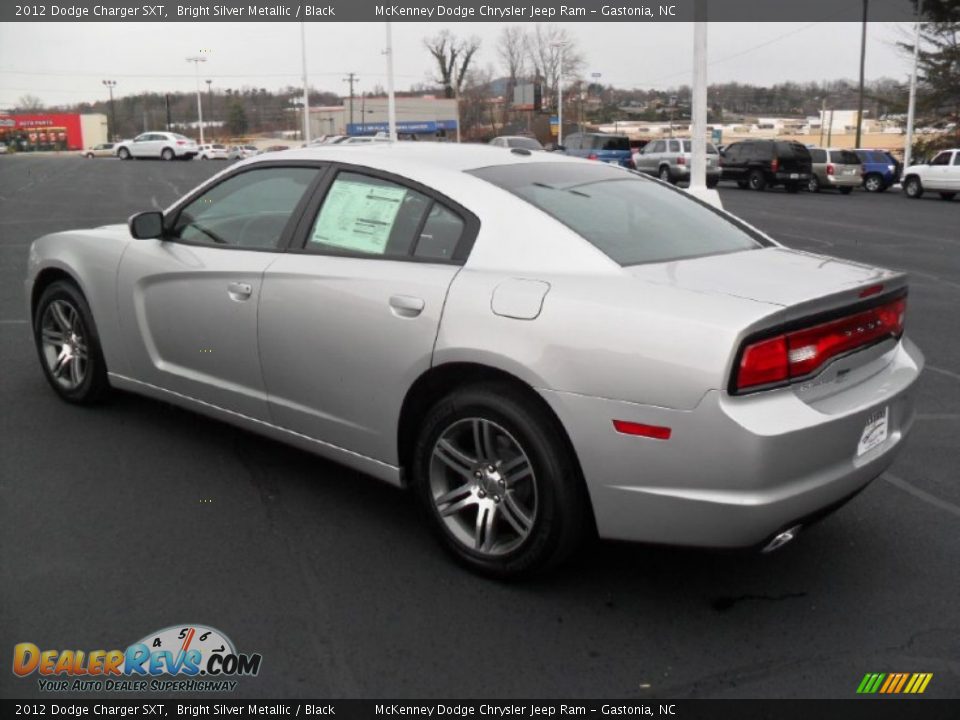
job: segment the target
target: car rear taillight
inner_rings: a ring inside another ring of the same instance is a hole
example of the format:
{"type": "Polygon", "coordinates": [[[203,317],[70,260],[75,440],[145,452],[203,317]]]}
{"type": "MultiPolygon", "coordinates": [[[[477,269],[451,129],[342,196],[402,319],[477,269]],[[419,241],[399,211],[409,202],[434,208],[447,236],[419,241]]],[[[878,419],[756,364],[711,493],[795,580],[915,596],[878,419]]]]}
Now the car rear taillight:
{"type": "Polygon", "coordinates": [[[186,143],[186,141],[181,140],[177,140],[176,143],[179,146],[185,145],[186,143]]]}
{"type": "Polygon", "coordinates": [[[677,164],[680,165],[685,165],[686,163],[685,157],[681,156],[677,158],[677,164]]]}
{"type": "Polygon", "coordinates": [[[837,319],[781,334],[746,344],[741,353],[733,390],[737,392],[780,385],[808,377],[818,371],[831,360],[839,356],[858,350],[887,338],[899,338],[903,335],[906,300],[905,295],[881,305],[837,319]]]}
{"type": "Polygon", "coordinates": [[[636,165],[634,160],[629,158],[626,162],[626,167],[629,169],[636,169],[636,165]]]}
{"type": "Polygon", "coordinates": [[[827,164],[826,169],[826,174],[831,176],[835,174],[835,168],[833,164],[827,164]]]}
{"type": "Polygon", "coordinates": [[[592,160],[597,160],[598,158],[597,154],[596,153],[592,153],[587,156],[587,159],[592,160]]]}
{"type": "Polygon", "coordinates": [[[775,173],[776,172],[778,171],[779,167],[779,161],[777,157],[774,157],[771,161],[771,171],[775,173]]]}

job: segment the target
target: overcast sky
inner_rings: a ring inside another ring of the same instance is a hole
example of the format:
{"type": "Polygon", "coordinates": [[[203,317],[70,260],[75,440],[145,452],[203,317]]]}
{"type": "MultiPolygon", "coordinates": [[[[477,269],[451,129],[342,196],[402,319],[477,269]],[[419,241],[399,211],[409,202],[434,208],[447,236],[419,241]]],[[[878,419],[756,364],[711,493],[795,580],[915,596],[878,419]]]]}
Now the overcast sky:
{"type": "MultiPolygon", "coordinates": [[[[106,98],[103,78],[115,79],[117,96],[148,90],[163,92],[194,89],[193,67],[184,58],[203,52],[210,60],[201,67],[201,79],[213,78],[215,88],[252,86],[273,89],[300,82],[300,32],[298,23],[236,23],[12,23],[0,24],[0,109],[9,109],[28,92],[50,105],[106,98]]],[[[856,23],[709,23],[709,81],[769,84],[785,81],[818,81],[858,77],[860,25],[856,23]]],[[[566,26],[588,60],[586,73],[601,72],[601,82],[621,87],[664,88],[691,82],[693,25],[682,23],[570,23],[566,26]]],[[[311,86],[346,95],[345,73],[352,71],[360,77],[355,93],[385,84],[384,23],[316,23],[307,25],[308,67],[311,86]]],[[[426,80],[432,69],[421,39],[449,26],[457,35],[477,35],[482,41],[478,64],[497,66],[496,40],[503,23],[416,23],[393,23],[397,89],[426,80]]],[[[868,24],[866,78],[907,78],[910,62],[895,48],[895,42],[909,37],[909,27],[894,23],[868,24]]]]}

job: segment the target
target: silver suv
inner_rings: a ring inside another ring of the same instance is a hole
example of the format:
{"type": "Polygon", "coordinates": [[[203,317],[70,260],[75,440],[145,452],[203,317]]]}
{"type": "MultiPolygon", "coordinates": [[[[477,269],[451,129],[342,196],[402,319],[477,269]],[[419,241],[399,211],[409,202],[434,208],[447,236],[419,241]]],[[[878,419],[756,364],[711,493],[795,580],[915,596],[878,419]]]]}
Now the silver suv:
{"type": "MultiPolygon", "coordinates": [[[[677,138],[651,141],[634,155],[634,162],[637,170],[658,177],[662,180],[674,184],[683,181],[689,181],[692,149],[691,139],[677,138]]],[[[709,188],[715,187],[722,175],[718,162],[719,154],[713,143],[706,142],[707,158],[706,181],[709,188]]]]}
{"type": "Polygon", "coordinates": [[[853,150],[833,148],[810,148],[812,170],[807,189],[811,192],[818,192],[822,189],[836,188],[843,194],[850,194],[855,187],[859,187],[863,181],[863,167],[859,156],[853,150]]]}

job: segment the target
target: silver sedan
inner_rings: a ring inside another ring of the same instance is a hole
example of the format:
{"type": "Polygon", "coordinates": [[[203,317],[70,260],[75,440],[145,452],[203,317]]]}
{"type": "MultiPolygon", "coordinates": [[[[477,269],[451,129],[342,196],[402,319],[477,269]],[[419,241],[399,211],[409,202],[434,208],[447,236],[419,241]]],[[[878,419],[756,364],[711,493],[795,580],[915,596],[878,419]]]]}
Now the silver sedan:
{"type": "Polygon", "coordinates": [[[799,528],[855,495],[892,463],[914,423],[912,389],[924,365],[921,352],[903,335],[908,281],[901,273],[786,249],[752,227],[667,185],[622,168],[562,156],[495,147],[376,143],[363,147],[322,146],[260,156],[229,167],[164,211],[136,214],[125,224],[47,235],[32,243],[25,291],[42,369],[54,390],[70,403],[93,403],[113,388],[155,397],[309,450],[415,493],[443,546],[474,570],[501,577],[523,574],[560,563],[588,536],[697,546],[774,548],[795,537],[799,528]]]}

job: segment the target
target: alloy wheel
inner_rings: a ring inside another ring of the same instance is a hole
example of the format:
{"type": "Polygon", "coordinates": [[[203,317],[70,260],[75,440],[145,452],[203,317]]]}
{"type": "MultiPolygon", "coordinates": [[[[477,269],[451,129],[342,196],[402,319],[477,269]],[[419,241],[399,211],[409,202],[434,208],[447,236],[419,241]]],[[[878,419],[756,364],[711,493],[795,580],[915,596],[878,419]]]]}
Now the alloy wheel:
{"type": "Polygon", "coordinates": [[[63,390],[71,391],[76,389],[83,383],[88,369],[89,353],[88,344],[78,310],[67,301],[58,299],[50,303],[44,311],[41,321],[41,339],[43,356],[52,377],[63,390]]]}
{"type": "Polygon", "coordinates": [[[538,504],[537,479],[528,456],[519,442],[501,426],[487,419],[474,417],[459,420],[448,426],[440,435],[434,446],[430,460],[429,483],[434,506],[449,533],[465,548],[488,557],[502,556],[520,547],[530,536],[537,518],[538,504]]]}

